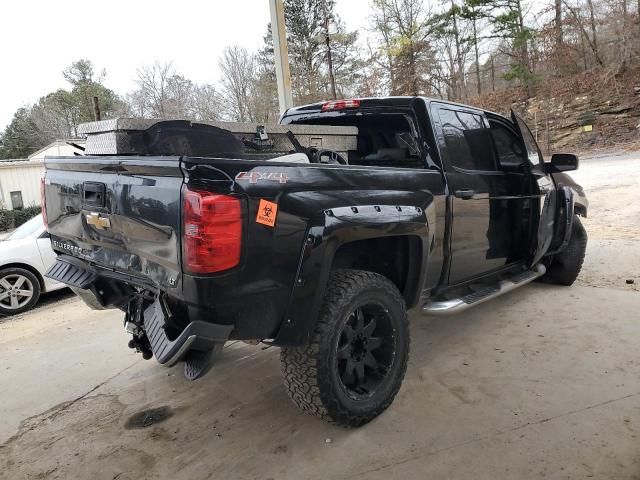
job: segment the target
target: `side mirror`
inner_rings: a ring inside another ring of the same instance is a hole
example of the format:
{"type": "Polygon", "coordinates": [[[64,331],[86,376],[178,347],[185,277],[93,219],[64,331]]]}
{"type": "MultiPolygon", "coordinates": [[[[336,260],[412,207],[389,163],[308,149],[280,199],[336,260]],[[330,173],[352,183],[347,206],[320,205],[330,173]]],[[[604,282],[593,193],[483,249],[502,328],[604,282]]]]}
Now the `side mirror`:
{"type": "Polygon", "coordinates": [[[577,155],[571,154],[564,154],[553,154],[549,165],[551,172],[559,172],[577,170],[579,166],[579,160],[577,155]]]}

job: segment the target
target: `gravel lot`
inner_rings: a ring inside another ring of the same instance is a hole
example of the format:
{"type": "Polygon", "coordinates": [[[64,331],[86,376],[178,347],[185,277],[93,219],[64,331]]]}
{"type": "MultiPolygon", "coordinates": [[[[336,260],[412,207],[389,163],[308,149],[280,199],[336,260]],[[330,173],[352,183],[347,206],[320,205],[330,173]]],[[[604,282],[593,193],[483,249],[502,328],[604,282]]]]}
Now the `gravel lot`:
{"type": "Polygon", "coordinates": [[[343,430],[301,414],[289,401],[280,380],[278,349],[229,342],[220,364],[201,380],[192,384],[183,379],[179,367],[168,370],[129,351],[118,311],[93,312],[68,293],[56,293],[34,312],[0,320],[0,478],[183,479],[299,479],[303,478],[420,479],[586,478],[640,479],[640,382],[639,378],[640,300],[640,157],[639,153],[584,160],[575,176],[587,190],[591,205],[585,224],[590,237],[586,262],[579,281],[569,289],[535,283],[454,317],[433,319],[412,311],[412,354],[406,380],[394,404],[385,414],[359,430],[343,430]]]}

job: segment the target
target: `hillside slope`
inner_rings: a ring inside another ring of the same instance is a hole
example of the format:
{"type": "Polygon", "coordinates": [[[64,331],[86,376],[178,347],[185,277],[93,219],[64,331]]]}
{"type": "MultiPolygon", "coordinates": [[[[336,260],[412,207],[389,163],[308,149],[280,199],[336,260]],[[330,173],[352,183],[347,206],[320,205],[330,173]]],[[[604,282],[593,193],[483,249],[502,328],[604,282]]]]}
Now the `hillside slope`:
{"type": "Polygon", "coordinates": [[[536,97],[527,100],[524,88],[513,88],[476,97],[469,99],[469,103],[504,114],[511,108],[525,117],[533,132],[537,134],[538,140],[545,154],[572,150],[586,152],[596,149],[631,148],[640,146],[640,68],[634,68],[621,75],[617,75],[607,72],[580,74],[569,77],[557,78],[536,87],[536,97]]]}

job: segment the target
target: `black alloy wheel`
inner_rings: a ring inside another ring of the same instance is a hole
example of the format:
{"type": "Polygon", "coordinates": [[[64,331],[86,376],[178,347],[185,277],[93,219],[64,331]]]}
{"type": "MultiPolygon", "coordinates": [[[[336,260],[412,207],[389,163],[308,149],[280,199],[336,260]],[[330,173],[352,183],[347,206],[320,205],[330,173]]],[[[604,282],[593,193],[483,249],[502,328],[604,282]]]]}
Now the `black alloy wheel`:
{"type": "Polygon", "coordinates": [[[341,383],[347,394],[356,399],[373,394],[389,372],[395,353],[395,333],[388,314],[382,305],[372,303],[358,307],[349,315],[342,329],[336,353],[336,366],[341,383]]]}

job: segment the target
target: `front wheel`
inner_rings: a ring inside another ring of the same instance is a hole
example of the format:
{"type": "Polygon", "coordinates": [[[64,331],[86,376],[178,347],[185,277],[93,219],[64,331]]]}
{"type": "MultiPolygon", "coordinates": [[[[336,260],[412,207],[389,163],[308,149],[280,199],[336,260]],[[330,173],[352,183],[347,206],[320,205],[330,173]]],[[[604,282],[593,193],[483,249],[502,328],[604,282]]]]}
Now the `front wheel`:
{"type": "Polygon", "coordinates": [[[578,217],[574,215],[572,227],[571,235],[567,246],[561,252],[554,256],[543,279],[548,282],[567,286],[572,285],[577,278],[582,267],[585,255],[588,237],[585,229],[578,217]]]}
{"type": "Polygon", "coordinates": [[[17,314],[30,309],[35,305],[39,298],[41,290],[39,281],[33,273],[23,268],[7,268],[0,271],[0,314],[6,315],[17,314]]]}
{"type": "Polygon", "coordinates": [[[372,272],[353,270],[336,270],[330,276],[321,312],[310,342],[306,347],[283,348],[281,352],[281,362],[285,385],[293,402],[304,411],[343,426],[355,427],[367,423],[381,413],[391,404],[399,389],[406,371],[409,348],[408,319],[404,300],[395,285],[384,276],[372,272]]]}

